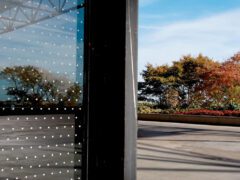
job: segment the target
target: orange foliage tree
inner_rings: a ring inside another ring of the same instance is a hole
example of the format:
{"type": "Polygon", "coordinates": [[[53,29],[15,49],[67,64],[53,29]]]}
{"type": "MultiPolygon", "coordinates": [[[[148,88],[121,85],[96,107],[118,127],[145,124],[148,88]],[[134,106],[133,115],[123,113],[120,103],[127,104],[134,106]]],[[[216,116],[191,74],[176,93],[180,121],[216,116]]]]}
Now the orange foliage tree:
{"type": "Polygon", "coordinates": [[[202,75],[203,81],[203,86],[200,88],[206,92],[206,99],[210,99],[208,101],[217,106],[225,106],[229,105],[240,104],[240,53],[238,53],[228,60],[220,64],[220,66],[217,66],[209,71],[205,71],[202,75]]]}

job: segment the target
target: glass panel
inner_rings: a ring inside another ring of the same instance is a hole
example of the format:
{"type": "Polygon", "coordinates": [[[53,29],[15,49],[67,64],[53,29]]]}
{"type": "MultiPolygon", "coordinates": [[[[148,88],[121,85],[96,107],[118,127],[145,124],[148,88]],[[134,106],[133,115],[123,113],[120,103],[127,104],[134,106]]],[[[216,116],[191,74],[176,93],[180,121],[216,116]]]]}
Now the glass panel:
{"type": "Polygon", "coordinates": [[[82,99],[83,73],[83,43],[84,15],[83,0],[2,0],[0,3],[0,73],[0,129],[1,133],[0,142],[0,179],[56,179],[60,180],[81,179],[81,123],[80,119],[82,99]]]}

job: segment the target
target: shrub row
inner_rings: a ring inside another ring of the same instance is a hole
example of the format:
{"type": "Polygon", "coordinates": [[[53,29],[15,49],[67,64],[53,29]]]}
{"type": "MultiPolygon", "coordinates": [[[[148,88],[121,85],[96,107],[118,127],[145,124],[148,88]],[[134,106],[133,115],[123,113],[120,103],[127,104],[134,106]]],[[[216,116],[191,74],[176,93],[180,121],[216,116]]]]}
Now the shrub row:
{"type": "Polygon", "coordinates": [[[240,110],[226,110],[222,111],[214,110],[205,110],[199,109],[197,110],[193,110],[182,112],[178,112],[175,114],[191,115],[203,115],[218,116],[235,116],[240,117],[240,110]]]}

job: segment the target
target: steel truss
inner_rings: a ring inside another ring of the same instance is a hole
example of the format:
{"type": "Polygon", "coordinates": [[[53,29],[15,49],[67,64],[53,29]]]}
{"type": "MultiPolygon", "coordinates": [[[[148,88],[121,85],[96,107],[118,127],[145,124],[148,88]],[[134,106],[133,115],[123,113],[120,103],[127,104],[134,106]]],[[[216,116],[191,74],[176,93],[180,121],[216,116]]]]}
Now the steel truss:
{"type": "Polygon", "coordinates": [[[77,1],[69,0],[0,0],[0,34],[2,34],[10,32],[39,22],[47,19],[52,18],[65,13],[84,7],[84,3],[77,3],[77,1]]]}

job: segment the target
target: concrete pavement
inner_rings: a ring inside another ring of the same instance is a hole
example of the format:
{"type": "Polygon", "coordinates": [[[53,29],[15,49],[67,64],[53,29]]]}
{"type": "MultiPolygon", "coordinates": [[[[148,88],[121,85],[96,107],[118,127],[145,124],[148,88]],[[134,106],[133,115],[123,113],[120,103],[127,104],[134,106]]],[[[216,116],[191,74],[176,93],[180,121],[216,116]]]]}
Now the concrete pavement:
{"type": "Polygon", "coordinates": [[[53,115],[19,116],[1,116],[0,119],[0,180],[26,179],[51,180],[72,180],[79,179],[81,171],[75,167],[81,166],[81,146],[74,143],[75,135],[75,116],[70,114],[71,115],[53,115]]]}
{"type": "MultiPolygon", "coordinates": [[[[240,127],[196,125],[172,123],[150,122],[139,121],[138,156],[138,180],[240,180],[240,127]]],[[[81,165],[81,156],[75,156],[76,146],[74,143],[75,129],[75,122],[74,115],[44,115],[42,116],[13,116],[9,117],[5,116],[0,116],[0,179],[6,180],[19,179],[69,180],[77,179],[77,176],[81,173],[79,169],[75,169],[80,172],[74,172],[74,163],[81,165]]],[[[77,147],[80,151],[82,147],[77,147]]]]}
{"type": "Polygon", "coordinates": [[[139,121],[138,155],[138,173],[138,180],[240,180],[240,127],[214,126],[171,123],[155,122],[149,122],[139,121]]]}

